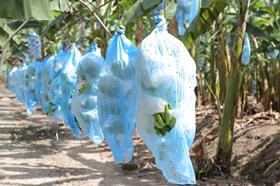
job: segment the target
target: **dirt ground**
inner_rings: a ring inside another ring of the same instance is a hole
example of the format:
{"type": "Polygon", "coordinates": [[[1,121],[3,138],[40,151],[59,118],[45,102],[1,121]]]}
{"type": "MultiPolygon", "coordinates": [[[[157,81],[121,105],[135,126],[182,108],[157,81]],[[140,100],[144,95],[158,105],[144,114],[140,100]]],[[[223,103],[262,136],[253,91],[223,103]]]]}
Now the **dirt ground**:
{"type": "MultiPolygon", "coordinates": [[[[152,156],[136,134],[134,138],[135,150],[135,160],[139,167],[138,171],[125,171],[118,165],[114,164],[111,152],[105,142],[98,146],[86,139],[82,140],[77,140],[72,137],[69,129],[51,121],[45,116],[38,111],[30,117],[27,116],[23,105],[16,100],[6,89],[0,87],[0,185],[8,185],[12,186],[21,185],[77,185],[81,186],[94,185],[120,185],[129,186],[168,185],[160,173],[160,171],[155,168],[152,156]]],[[[233,162],[233,178],[227,178],[223,176],[199,175],[198,185],[244,185],[261,184],[272,185],[280,182],[280,113],[269,112],[247,116],[237,120],[232,162],[233,162]]],[[[210,107],[202,107],[197,110],[197,136],[191,153],[194,166],[197,167],[208,161],[212,161],[215,154],[217,139],[217,116],[214,110],[210,107]]]]}

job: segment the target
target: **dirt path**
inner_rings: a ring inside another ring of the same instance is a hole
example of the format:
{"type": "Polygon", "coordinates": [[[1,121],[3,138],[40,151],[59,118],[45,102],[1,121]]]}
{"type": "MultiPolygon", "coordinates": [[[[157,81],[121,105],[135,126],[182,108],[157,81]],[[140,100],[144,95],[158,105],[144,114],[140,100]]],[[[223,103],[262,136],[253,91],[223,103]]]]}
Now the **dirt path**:
{"type": "MultiPolygon", "coordinates": [[[[88,185],[140,185],[168,185],[157,170],[149,171],[148,163],[141,170],[136,172],[124,172],[120,166],[114,164],[111,153],[105,143],[98,146],[93,144],[88,140],[75,140],[70,133],[68,128],[60,127],[55,123],[49,121],[47,117],[38,112],[30,117],[26,117],[24,106],[13,98],[5,89],[1,89],[0,94],[0,185],[88,185]],[[57,131],[59,140],[56,137],[57,131]]],[[[142,146],[136,146],[136,148],[143,148],[142,146]]],[[[148,153],[144,148],[143,153],[148,153]]],[[[137,153],[138,161],[140,155],[137,153]]],[[[140,139],[135,139],[135,144],[136,142],[140,139]]]]}
{"type": "MultiPolygon", "coordinates": [[[[152,186],[157,185],[164,186],[168,184],[154,165],[152,156],[138,137],[134,137],[135,153],[135,160],[139,167],[138,171],[123,171],[120,166],[114,164],[111,152],[105,143],[98,146],[87,140],[77,140],[72,137],[69,129],[51,121],[45,116],[38,111],[30,117],[26,116],[25,107],[20,103],[5,89],[0,84],[0,186],[35,185],[61,185],[94,186],[92,185],[109,186],[119,185],[128,186],[152,186]]],[[[251,185],[250,182],[257,183],[269,183],[269,185],[280,183],[280,113],[261,113],[249,116],[237,120],[235,127],[235,138],[232,161],[233,163],[233,175],[236,177],[230,179],[225,177],[215,178],[210,175],[203,176],[198,182],[198,185],[251,185]]],[[[211,160],[215,154],[217,143],[217,115],[212,108],[205,107],[197,110],[197,134],[192,153],[191,151],[194,166],[201,165],[201,160],[211,160]]]]}

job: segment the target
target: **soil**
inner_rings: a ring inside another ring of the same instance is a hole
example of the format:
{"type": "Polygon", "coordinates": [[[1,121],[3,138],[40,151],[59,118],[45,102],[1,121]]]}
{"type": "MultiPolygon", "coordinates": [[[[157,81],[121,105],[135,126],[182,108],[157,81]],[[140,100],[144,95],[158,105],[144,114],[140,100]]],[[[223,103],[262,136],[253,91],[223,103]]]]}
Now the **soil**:
{"type": "MultiPolygon", "coordinates": [[[[236,119],[234,131],[234,140],[232,156],[232,162],[231,160],[232,167],[231,172],[234,179],[246,180],[255,185],[280,185],[280,113],[274,112],[262,112],[251,115],[246,115],[241,118],[236,119]]],[[[197,110],[197,132],[195,141],[192,150],[195,165],[200,167],[208,162],[214,162],[214,159],[218,143],[218,116],[214,109],[208,106],[209,107],[202,107],[197,110]]],[[[209,175],[201,175],[202,179],[207,179],[211,174],[209,175]]],[[[219,173],[223,176],[222,172],[219,173]]]]}
{"type": "MultiPolygon", "coordinates": [[[[124,171],[120,165],[114,164],[112,154],[110,150],[105,142],[97,146],[87,139],[79,140],[74,139],[71,134],[69,129],[61,124],[50,121],[48,118],[39,111],[31,116],[27,116],[24,105],[15,99],[14,95],[10,93],[4,88],[0,86],[0,185],[63,185],[67,186],[74,185],[84,186],[91,185],[104,185],[108,186],[115,185],[134,186],[157,185],[169,185],[154,164],[154,160],[152,156],[136,133],[133,139],[135,147],[135,161],[138,165],[137,171],[124,171]]],[[[273,112],[263,112],[252,115],[248,115],[236,120],[232,162],[232,177],[228,177],[221,175],[215,177],[207,173],[199,174],[198,185],[242,185],[263,184],[267,185],[280,184],[280,114],[273,112]]],[[[218,117],[216,112],[211,106],[197,108],[197,134],[191,154],[192,160],[195,168],[199,170],[205,163],[213,161],[217,147],[218,117]]]]}

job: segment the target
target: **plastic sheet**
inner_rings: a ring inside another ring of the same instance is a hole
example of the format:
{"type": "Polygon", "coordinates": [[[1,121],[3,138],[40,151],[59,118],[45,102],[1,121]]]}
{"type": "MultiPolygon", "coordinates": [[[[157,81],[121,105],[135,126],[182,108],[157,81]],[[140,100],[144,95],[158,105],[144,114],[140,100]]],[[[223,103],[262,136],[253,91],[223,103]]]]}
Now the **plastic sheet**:
{"type": "Polygon", "coordinates": [[[185,33],[186,29],[184,25],[185,23],[186,22],[189,26],[193,20],[198,14],[199,12],[200,0],[177,0],[177,6],[175,14],[178,24],[178,31],[180,36],[181,36],[185,33]]]}
{"type": "Polygon", "coordinates": [[[192,145],[195,134],[195,103],[196,99],[194,89],[197,84],[196,77],[196,68],[195,63],[187,50],[181,42],[167,32],[165,19],[161,16],[156,17],[156,27],[149,36],[144,39],[141,45],[140,52],[136,67],[137,71],[138,92],[137,107],[137,114],[136,118],[137,130],[144,142],[151,151],[155,158],[156,164],[168,181],[177,184],[196,184],[195,175],[188,152],[192,145]],[[163,112],[166,105],[171,105],[170,116],[176,118],[175,126],[163,136],[157,133],[155,127],[155,114],[163,112]]]}
{"type": "Polygon", "coordinates": [[[40,105],[41,105],[41,97],[42,93],[41,78],[41,73],[43,69],[45,64],[46,64],[47,58],[45,58],[42,62],[38,61],[33,62],[35,63],[35,97],[37,101],[37,104],[40,105]]]}
{"type": "Polygon", "coordinates": [[[34,64],[29,64],[29,60],[27,57],[24,61],[23,66],[18,68],[19,69],[13,68],[13,73],[9,73],[14,77],[11,77],[11,91],[13,91],[16,95],[17,99],[25,104],[27,108],[27,112],[29,116],[30,115],[35,111],[34,107],[36,103],[36,101],[34,95],[35,88],[34,85],[34,77],[35,75],[33,69],[34,71],[34,64]]]}
{"type": "Polygon", "coordinates": [[[36,70],[35,63],[30,63],[27,67],[27,68],[24,72],[25,90],[24,88],[25,97],[24,95],[25,100],[24,103],[26,104],[27,110],[27,114],[30,115],[34,112],[35,112],[35,106],[37,103],[37,102],[35,94],[35,72],[36,70]]]}
{"type": "Polygon", "coordinates": [[[243,44],[242,56],[241,60],[244,65],[247,65],[249,63],[250,59],[251,52],[250,43],[249,37],[247,33],[245,33],[243,44]]]}
{"type": "Polygon", "coordinates": [[[18,69],[17,67],[13,67],[9,73],[8,72],[7,83],[8,88],[11,92],[15,92],[15,81],[16,73],[18,69]]]}
{"type": "Polygon", "coordinates": [[[71,112],[71,105],[72,97],[77,81],[77,75],[76,73],[78,65],[81,59],[81,54],[75,45],[72,45],[65,49],[65,52],[63,62],[64,62],[62,67],[60,75],[58,77],[58,83],[60,80],[61,94],[61,103],[60,101],[61,108],[61,112],[63,116],[63,118],[67,125],[69,125],[71,129],[73,135],[78,139],[84,137],[78,127],[78,125],[74,118],[74,116],[71,112]]]}
{"type": "Polygon", "coordinates": [[[99,79],[101,68],[104,62],[104,60],[101,54],[101,50],[100,50],[95,43],[89,50],[87,54],[83,56],[78,66],[77,73],[77,78],[78,82],[72,99],[71,110],[78,122],[78,124],[82,130],[95,144],[99,144],[103,141],[104,137],[103,138],[103,133],[99,124],[99,120],[97,106],[97,90],[98,92],[97,86],[99,79]]]}
{"type": "Polygon", "coordinates": [[[52,72],[54,68],[54,60],[56,55],[53,55],[46,60],[44,67],[41,72],[41,78],[40,76],[41,82],[41,106],[42,112],[48,114],[48,112],[50,113],[52,108],[52,104],[49,97],[48,96],[48,89],[49,91],[51,87],[51,83],[54,77],[54,73],[52,73],[52,72]]]}
{"type": "Polygon", "coordinates": [[[64,66],[67,60],[68,56],[69,55],[67,50],[66,50],[62,47],[58,54],[55,57],[53,63],[53,68],[50,72],[49,77],[50,75],[50,84],[48,90],[48,96],[50,104],[49,106],[48,113],[49,118],[55,121],[61,121],[64,119],[63,114],[61,109],[62,99],[62,93],[61,84],[62,86],[61,77],[61,73],[64,66]]]}
{"type": "Polygon", "coordinates": [[[37,102],[36,95],[35,96],[36,86],[35,82],[36,74],[36,63],[30,63],[30,59],[26,57],[24,60],[23,66],[18,68],[16,67],[13,68],[8,75],[8,87],[11,91],[15,93],[17,99],[25,104],[27,109],[27,114],[30,115],[35,111],[35,106],[37,102]]]}
{"type": "Polygon", "coordinates": [[[24,91],[25,89],[24,84],[25,86],[24,82],[24,78],[23,74],[24,72],[27,68],[28,67],[24,64],[23,66],[19,68],[20,69],[16,72],[16,76],[15,78],[16,82],[15,83],[15,88],[16,86],[15,91],[16,97],[19,101],[24,102],[25,98],[24,100],[24,94],[25,96],[24,91]]]}
{"type": "Polygon", "coordinates": [[[138,54],[138,48],[124,36],[124,29],[119,28],[111,40],[107,49],[107,54],[104,65],[103,72],[101,73],[98,85],[98,111],[101,127],[105,137],[113,153],[114,158],[116,163],[126,163],[132,160],[134,148],[132,142],[132,135],[134,131],[135,125],[136,101],[136,89],[135,66],[136,58],[138,54]]]}
{"type": "Polygon", "coordinates": [[[30,35],[29,33],[28,40],[28,47],[29,55],[31,59],[35,60],[41,57],[41,40],[39,36],[34,32],[33,31],[30,35]]]}

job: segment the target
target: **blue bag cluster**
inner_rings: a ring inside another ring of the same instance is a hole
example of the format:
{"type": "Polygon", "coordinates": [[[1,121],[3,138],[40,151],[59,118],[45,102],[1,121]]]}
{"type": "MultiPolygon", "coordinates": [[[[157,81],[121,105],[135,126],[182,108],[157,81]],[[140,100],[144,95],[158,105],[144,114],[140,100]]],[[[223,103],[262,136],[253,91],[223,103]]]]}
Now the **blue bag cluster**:
{"type": "Polygon", "coordinates": [[[75,45],[61,46],[58,53],[48,56],[41,62],[32,55],[30,59],[26,59],[22,67],[13,69],[8,75],[8,86],[11,91],[15,92],[17,99],[25,103],[29,114],[35,111],[35,106],[41,106],[43,112],[51,119],[55,121],[62,121],[69,126],[74,137],[80,139],[86,136],[95,144],[99,144],[105,139],[111,149],[116,163],[122,164],[132,162],[134,149],[132,139],[136,125],[139,135],[155,157],[157,166],[169,182],[177,184],[195,184],[195,175],[188,152],[193,142],[195,134],[195,96],[194,89],[197,84],[196,79],[196,64],[182,43],[167,32],[167,25],[164,16],[155,16],[156,27],[151,34],[144,39],[139,50],[125,35],[125,29],[120,27],[109,42],[105,59],[101,56],[101,51],[96,44],[92,45],[83,57],[75,45]],[[168,106],[169,114],[164,117],[167,124],[172,120],[173,126],[160,136],[155,125],[159,120],[155,117],[164,112],[168,106]]]}
{"type": "Polygon", "coordinates": [[[167,32],[167,26],[164,18],[160,16],[155,19],[157,24],[153,32],[143,40],[140,50],[140,56],[137,63],[138,97],[138,106],[136,120],[137,126],[137,130],[146,145],[154,155],[157,167],[160,169],[167,180],[172,183],[181,184],[195,184],[195,175],[188,152],[192,145],[195,134],[195,96],[194,89],[196,85],[196,67],[194,61],[182,43],[177,39],[167,32]],[[165,105],[171,105],[172,109],[169,114],[177,119],[175,125],[166,135],[162,136],[157,135],[154,125],[155,125],[154,114],[164,111],[165,105]]]}
{"type": "Polygon", "coordinates": [[[104,59],[101,54],[101,50],[97,46],[97,44],[93,44],[89,49],[87,54],[83,56],[78,66],[77,73],[77,80],[78,82],[72,100],[71,108],[72,112],[77,120],[80,128],[81,128],[82,132],[86,134],[95,144],[100,144],[104,139],[103,133],[101,128],[99,122],[97,103],[97,95],[98,87],[97,87],[101,70],[104,63],[104,59]]]}
{"type": "Polygon", "coordinates": [[[29,61],[28,58],[26,58],[22,67],[20,68],[13,68],[11,72],[9,73],[8,78],[8,87],[11,91],[15,92],[17,99],[24,103],[26,106],[28,115],[30,115],[35,111],[34,106],[35,106],[37,102],[35,96],[35,65],[31,63],[29,65],[29,61]]]}
{"type": "Polygon", "coordinates": [[[241,59],[241,62],[245,65],[247,65],[249,63],[250,59],[251,52],[250,43],[249,37],[247,33],[246,32],[244,36],[243,47],[241,59]]]}
{"type": "Polygon", "coordinates": [[[10,89],[16,93],[16,97],[23,102],[26,106],[28,115],[30,115],[35,111],[35,107],[38,102],[38,96],[37,98],[38,92],[36,93],[38,84],[36,82],[36,74],[38,63],[36,62],[32,63],[34,59],[36,61],[41,55],[41,41],[39,36],[35,33],[31,33],[28,37],[28,50],[30,58],[27,57],[25,58],[23,67],[20,68],[15,71],[14,70],[10,71],[12,72],[13,77],[10,78],[13,79],[13,85],[9,85],[10,89]]]}
{"type": "MultiPolygon", "coordinates": [[[[77,79],[76,71],[81,58],[81,54],[75,45],[66,47],[61,47],[59,53],[49,57],[47,57],[42,61],[33,58],[32,54],[32,59],[26,58],[22,67],[15,71],[16,70],[11,71],[8,85],[10,90],[16,93],[16,97],[26,105],[28,114],[31,115],[35,110],[35,106],[41,106],[42,112],[47,114],[49,118],[55,121],[63,121],[68,125],[69,125],[74,136],[79,139],[83,137],[77,123],[74,118],[74,116],[71,112],[71,102],[77,79]]],[[[31,49],[30,53],[32,53],[31,49]]]]}
{"type": "Polygon", "coordinates": [[[199,11],[200,4],[200,0],[177,0],[177,5],[175,14],[178,24],[178,32],[180,36],[184,35],[184,34],[186,31],[185,23],[187,23],[189,25],[190,25],[194,18],[198,15],[199,11]]]}
{"type": "Polygon", "coordinates": [[[98,111],[101,127],[105,137],[113,153],[115,161],[118,163],[126,163],[132,160],[134,148],[132,142],[132,136],[134,131],[135,125],[136,101],[136,88],[135,65],[138,52],[138,48],[125,37],[124,33],[124,29],[120,28],[116,32],[109,44],[105,61],[100,77],[98,85],[98,111]]]}

